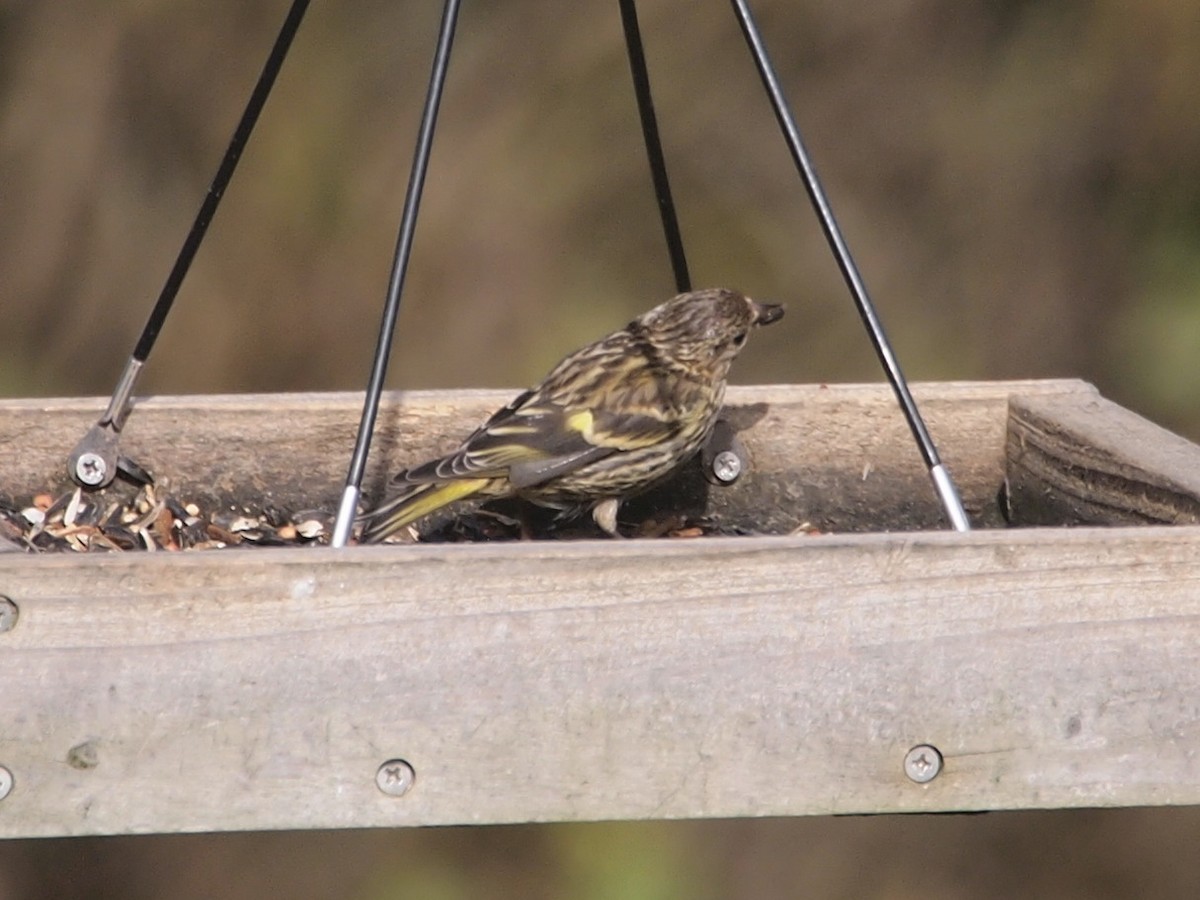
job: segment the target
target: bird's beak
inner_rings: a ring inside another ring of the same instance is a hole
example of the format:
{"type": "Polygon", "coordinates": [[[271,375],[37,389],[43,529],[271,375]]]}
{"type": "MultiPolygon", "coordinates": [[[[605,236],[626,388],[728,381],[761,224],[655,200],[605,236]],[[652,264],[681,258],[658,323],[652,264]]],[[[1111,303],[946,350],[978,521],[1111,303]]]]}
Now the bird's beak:
{"type": "Polygon", "coordinates": [[[785,309],[782,305],[766,303],[761,303],[751,300],[750,302],[754,315],[755,324],[761,326],[771,324],[779,320],[783,317],[785,309]]]}

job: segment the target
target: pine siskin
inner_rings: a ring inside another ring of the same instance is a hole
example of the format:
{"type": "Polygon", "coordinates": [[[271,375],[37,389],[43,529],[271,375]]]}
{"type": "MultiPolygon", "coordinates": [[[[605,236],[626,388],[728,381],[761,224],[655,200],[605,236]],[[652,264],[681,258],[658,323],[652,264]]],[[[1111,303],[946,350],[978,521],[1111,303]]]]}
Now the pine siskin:
{"type": "Polygon", "coordinates": [[[710,289],[681,294],[640,316],[625,327],[565,357],[542,381],[493,415],[449,455],[400,472],[391,482],[397,494],[366,515],[361,541],[373,543],[453,501],[471,497],[482,499],[517,497],[551,508],[568,509],[591,504],[595,520],[605,532],[617,537],[616,514],[620,501],[652,486],[694,455],[708,438],[722,406],[728,372],[752,327],[773,323],[783,316],[782,306],[758,303],[731,289],[710,289]]]}

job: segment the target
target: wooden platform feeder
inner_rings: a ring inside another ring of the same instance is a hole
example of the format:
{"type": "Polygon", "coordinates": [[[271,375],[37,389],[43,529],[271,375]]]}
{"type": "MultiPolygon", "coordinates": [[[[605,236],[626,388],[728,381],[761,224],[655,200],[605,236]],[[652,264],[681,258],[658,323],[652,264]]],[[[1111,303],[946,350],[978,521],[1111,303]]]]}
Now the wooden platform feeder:
{"type": "MultiPolygon", "coordinates": [[[[0,553],[0,836],[15,836],[1200,803],[1200,449],[1102,398],[1085,383],[919,384],[914,391],[977,530],[950,533],[890,392],[883,386],[786,386],[731,389],[728,414],[750,454],[751,470],[728,489],[685,475],[671,495],[680,508],[754,536],[90,554],[0,553]]],[[[214,503],[333,508],[361,403],[356,394],[153,398],[137,403],[122,449],[183,493],[214,503]]],[[[35,491],[65,489],[65,456],[105,405],[95,399],[0,402],[0,499],[24,505],[35,491]]],[[[401,394],[387,400],[367,490],[378,496],[387,470],[447,448],[510,393],[474,391],[401,394]]]]}

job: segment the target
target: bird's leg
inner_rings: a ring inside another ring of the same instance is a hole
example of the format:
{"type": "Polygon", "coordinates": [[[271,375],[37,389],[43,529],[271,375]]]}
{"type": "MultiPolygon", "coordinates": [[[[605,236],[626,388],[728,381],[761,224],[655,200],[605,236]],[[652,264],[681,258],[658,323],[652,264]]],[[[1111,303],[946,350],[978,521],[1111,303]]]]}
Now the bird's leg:
{"type": "Polygon", "coordinates": [[[518,517],[519,532],[518,539],[522,541],[529,541],[534,539],[535,535],[533,524],[531,520],[530,510],[527,505],[522,504],[518,512],[518,517]]]}
{"type": "Polygon", "coordinates": [[[593,509],[593,517],[597,525],[608,535],[615,538],[622,538],[617,528],[617,513],[620,503],[619,498],[607,498],[597,503],[593,509]]]}

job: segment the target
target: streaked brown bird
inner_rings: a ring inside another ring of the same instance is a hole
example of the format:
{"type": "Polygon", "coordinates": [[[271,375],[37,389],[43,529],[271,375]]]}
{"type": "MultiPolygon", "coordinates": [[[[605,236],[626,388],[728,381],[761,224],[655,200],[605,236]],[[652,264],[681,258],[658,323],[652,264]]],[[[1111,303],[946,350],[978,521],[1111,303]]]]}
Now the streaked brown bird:
{"type": "Polygon", "coordinates": [[[567,356],[537,386],[525,391],[491,417],[450,454],[398,473],[390,483],[395,495],[365,516],[360,541],[373,544],[447,504],[470,497],[482,499],[517,497],[551,508],[568,509],[591,505],[596,523],[609,534],[618,537],[616,515],[621,501],[650,487],[692,457],[708,439],[722,406],[729,369],[754,327],[776,322],[784,315],[782,306],[756,302],[734,290],[708,289],[681,294],[643,314],[625,327],[567,356]]]}

